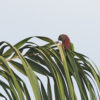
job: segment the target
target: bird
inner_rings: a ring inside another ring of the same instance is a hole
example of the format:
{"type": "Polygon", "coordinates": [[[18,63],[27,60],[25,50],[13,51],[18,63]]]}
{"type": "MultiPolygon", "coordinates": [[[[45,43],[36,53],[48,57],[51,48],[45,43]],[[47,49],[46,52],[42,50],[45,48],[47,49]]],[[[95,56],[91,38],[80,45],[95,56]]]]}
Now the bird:
{"type": "Polygon", "coordinates": [[[67,63],[67,64],[69,67],[69,74],[72,75],[73,75],[73,71],[74,72],[72,67],[71,62],[68,55],[68,51],[73,51],[74,50],[73,43],[71,43],[70,38],[65,34],[61,34],[60,36],[59,34],[58,40],[61,41],[62,41],[62,45],[64,48],[65,52],[65,56],[67,63]]]}
{"type": "Polygon", "coordinates": [[[61,41],[62,41],[62,44],[64,48],[65,50],[66,48],[70,50],[72,49],[71,44],[71,42],[69,38],[66,34],[61,34],[60,36],[59,34],[58,40],[61,41]]]}

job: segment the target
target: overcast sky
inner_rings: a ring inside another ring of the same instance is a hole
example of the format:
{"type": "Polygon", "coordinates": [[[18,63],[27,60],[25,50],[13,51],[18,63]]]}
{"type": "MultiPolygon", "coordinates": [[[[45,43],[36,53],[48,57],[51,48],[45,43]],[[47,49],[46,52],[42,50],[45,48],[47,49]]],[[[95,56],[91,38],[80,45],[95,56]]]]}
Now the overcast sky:
{"type": "Polygon", "coordinates": [[[53,40],[57,40],[58,36],[63,33],[63,34],[67,34],[70,38],[70,39],[74,44],[76,52],[77,51],[86,55],[92,59],[100,69],[100,0],[0,0],[0,41],[4,41],[3,40],[10,42],[12,44],[14,44],[23,39],[29,36],[39,35],[46,36],[47,36],[53,39],[53,40]]]}

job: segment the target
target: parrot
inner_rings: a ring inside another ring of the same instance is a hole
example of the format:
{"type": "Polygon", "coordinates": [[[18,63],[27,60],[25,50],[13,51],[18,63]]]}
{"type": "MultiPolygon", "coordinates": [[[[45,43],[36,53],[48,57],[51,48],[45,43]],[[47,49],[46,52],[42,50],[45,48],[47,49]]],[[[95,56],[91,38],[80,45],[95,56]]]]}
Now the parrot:
{"type": "Polygon", "coordinates": [[[61,34],[58,38],[59,41],[62,41],[62,44],[65,50],[67,47],[67,49],[72,50],[71,43],[69,37],[65,34],[61,34]]]}
{"type": "MultiPolygon", "coordinates": [[[[69,51],[71,51],[69,50],[74,51],[74,46],[72,42],[70,41],[69,37],[65,34],[61,34],[58,38],[59,41],[62,41],[62,47],[63,45],[65,52],[67,48],[69,51]]],[[[67,63],[70,67],[69,66],[69,71],[70,75],[73,75],[72,71],[73,72],[74,72],[71,66],[70,60],[69,59],[67,55],[66,54],[66,59],[67,63]]]]}

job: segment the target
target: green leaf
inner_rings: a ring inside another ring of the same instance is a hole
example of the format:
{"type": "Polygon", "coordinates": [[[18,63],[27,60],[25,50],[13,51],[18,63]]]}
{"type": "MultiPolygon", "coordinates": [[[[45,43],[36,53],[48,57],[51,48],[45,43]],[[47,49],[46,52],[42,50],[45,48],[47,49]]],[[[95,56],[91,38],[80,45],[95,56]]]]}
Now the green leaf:
{"type": "Polygon", "coordinates": [[[25,59],[15,47],[14,49],[18,55],[21,60],[25,70],[28,77],[33,90],[36,100],[41,100],[41,98],[39,86],[37,78],[34,72],[28,63],[25,59]]]}
{"type": "Polygon", "coordinates": [[[74,58],[70,51],[67,50],[66,53],[67,51],[67,55],[69,59],[69,60],[74,71],[74,76],[78,85],[81,95],[84,100],[87,100],[84,92],[83,93],[82,84],[81,78],[79,74],[77,63],[76,63],[74,58]]]}
{"type": "Polygon", "coordinates": [[[7,100],[7,98],[1,93],[0,92],[0,97],[6,98],[4,99],[7,100]]]}
{"type": "Polygon", "coordinates": [[[43,66],[39,64],[34,61],[30,60],[26,58],[27,61],[33,70],[43,75],[47,75],[51,76],[50,72],[44,68],[43,67],[43,66]]]}
{"type": "Polygon", "coordinates": [[[45,60],[45,62],[46,62],[49,69],[53,75],[52,75],[54,78],[57,84],[57,87],[60,93],[58,94],[60,94],[60,98],[61,100],[65,100],[64,89],[61,76],[60,75],[58,69],[57,71],[57,67],[55,67],[56,65],[54,61],[52,60],[48,54],[48,51],[45,49],[46,50],[42,49],[37,49],[41,55],[45,60]]]}
{"type": "MultiPolygon", "coordinates": [[[[28,37],[30,38],[27,38],[14,45],[14,47],[16,47],[18,49],[22,46],[29,40],[33,37],[28,37]]],[[[3,55],[4,57],[8,57],[13,53],[13,49],[11,47],[10,49],[6,51],[3,55]]]]}
{"type": "Polygon", "coordinates": [[[67,63],[65,56],[65,53],[62,47],[62,45],[60,45],[58,46],[60,53],[60,54],[62,61],[65,73],[67,82],[68,82],[69,92],[70,90],[71,99],[74,100],[74,91],[73,86],[71,80],[71,78],[69,74],[69,71],[67,63]]]}
{"type": "Polygon", "coordinates": [[[55,96],[55,100],[61,100],[60,97],[59,91],[57,87],[56,82],[54,82],[54,88],[55,96]]]}
{"type": "Polygon", "coordinates": [[[45,89],[41,81],[41,91],[43,98],[43,100],[48,100],[48,97],[45,89]]]}
{"type": "Polygon", "coordinates": [[[52,100],[52,94],[50,82],[49,78],[48,76],[48,81],[47,88],[48,96],[48,100],[52,100]]]}
{"type": "Polygon", "coordinates": [[[94,77],[94,79],[95,79],[98,86],[100,92],[100,80],[99,80],[97,75],[94,69],[90,63],[88,61],[88,63],[90,66],[90,68],[94,77]]]}
{"type": "Polygon", "coordinates": [[[75,52],[74,46],[72,42],[70,42],[70,44],[73,52],[74,50],[75,52]]]}
{"type": "Polygon", "coordinates": [[[0,55],[2,55],[4,51],[4,49],[9,45],[4,45],[4,46],[0,48],[0,55]]]}
{"type": "Polygon", "coordinates": [[[54,43],[54,41],[47,37],[39,36],[35,36],[35,37],[47,42],[55,44],[54,43]]]}
{"type": "Polygon", "coordinates": [[[23,87],[25,95],[27,99],[27,100],[31,100],[29,92],[27,89],[26,85],[23,83],[23,87]]]}
{"type": "Polygon", "coordinates": [[[10,68],[8,64],[4,58],[5,57],[0,56],[0,59],[7,67],[13,80],[14,84],[19,95],[19,98],[22,100],[24,100],[24,97],[19,85],[15,77],[13,72],[10,68]]]}
{"type": "Polygon", "coordinates": [[[15,61],[11,60],[9,63],[16,69],[23,74],[26,75],[24,68],[25,67],[21,64],[15,61]]]}
{"type": "Polygon", "coordinates": [[[19,100],[19,98],[17,94],[17,92],[12,82],[10,80],[9,83],[10,87],[13,100],[16,99],[14,100],[19,100]]]}

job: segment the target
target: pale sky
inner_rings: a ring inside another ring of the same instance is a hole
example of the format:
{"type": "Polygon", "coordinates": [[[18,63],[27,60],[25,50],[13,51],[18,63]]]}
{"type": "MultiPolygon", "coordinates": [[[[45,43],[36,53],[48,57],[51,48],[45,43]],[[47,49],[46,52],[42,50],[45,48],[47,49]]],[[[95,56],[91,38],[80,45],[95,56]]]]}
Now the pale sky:
{"type": "Polygon", "coordinates": [[[100,22],[100,0],[0,0],[0,41],[4,41],[4,40],[9,42],[12,44],[14,44],[23,39],[29,36],[34,36],[38,35],[47,36],[53,39],[53,40],[57,40],[58,36],[63,33],[63,34],[67,34],[70,38],[70,39],[73,43],[75,47],[75,50],[86,55],[92,59],[100,69],[100,22]]]}

